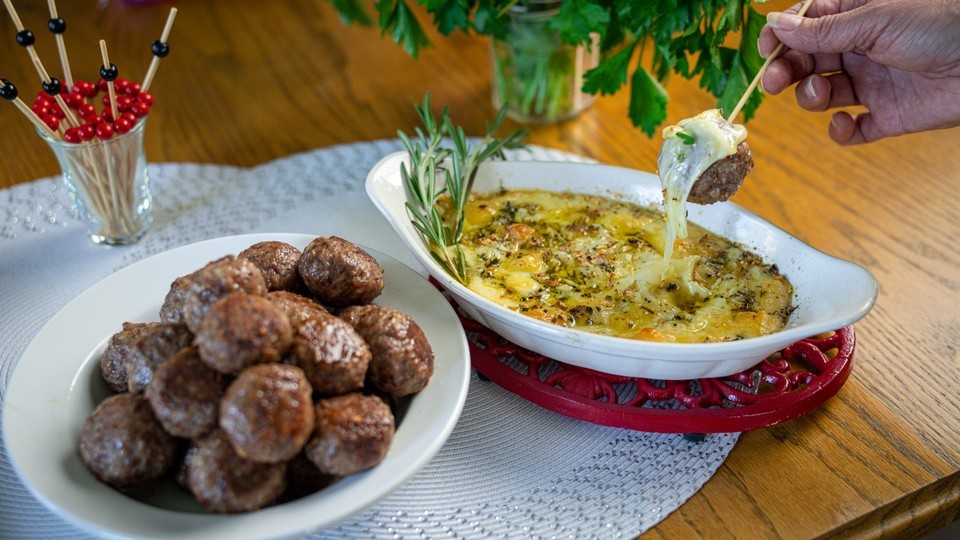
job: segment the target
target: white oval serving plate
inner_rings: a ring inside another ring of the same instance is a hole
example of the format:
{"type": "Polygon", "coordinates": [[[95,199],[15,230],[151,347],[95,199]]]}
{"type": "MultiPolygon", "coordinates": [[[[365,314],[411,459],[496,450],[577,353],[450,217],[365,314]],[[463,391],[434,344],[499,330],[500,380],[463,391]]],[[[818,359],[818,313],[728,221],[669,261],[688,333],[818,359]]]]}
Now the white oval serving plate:
{"type": "Polygon", "coordinates": [[[124,321],[144,322],[158,320],[159,309],[172,281],[225,254],[235,254],[253,243],[268,240],[284,241],[302,249],[314,236],[299,234],[256,234],[221,238],[183,246],[130,265],[95,284],[64,307],[42,329],[26,349],[15,370],[4,405],[4,436],[12,462],[30,490],[54,511],[100,536],[193,539],[223,538],[232,540],[297,536],[338,523],[376,503],[421,469],[447,440],[463,408],[469,381],[469,354],[466,337],[448,301],[418,273],[387,255],[367,249],[384,267],[385,290],[375,303],[393,307],[408,314],[423,328],[435,354],[435,372],[426,388],[411,399],[386,458],[376,468],[344,479],[305,498],[246,514],[218,515],[204,512],[189,495],[176,489],[160,489],[147,503],[127,496],[96,480],[80,461],[77,447],[84,420],[108,392],[99,377],[99,358],[109,337],[119,330],[124,321]]]}
{"type": "MultiPolygon", "coordinates": [[[[689,220],[711,231],[739,243],[761,256],[765,262],[775,264],[793,285],[795,310],[782,332],[732,342],[687,344],[650,342],[599,335],[542,322],[503,307],[471,291],[450,276],[433,260],[409,219],[405,206],[406,197],[399,166],[408,159],[406,152],[397,152],[382,159],[368,174],[365,187],[369,196],[425,269],[447,289],[464,312],[511,342],[565,363],[617,375],[655,379],[678,380],[729,375],[747,369],[773,353],[801,339],[849,325],[865,316],[876,300],[879,287],[871,274],[860,266],[822,253],[758,216],[728,201],[708,206],[689,204],[689,220]]],[[[507,188],[564,191],[616,197],[656,209],[663,200],[658,176],[636,170],[596,164],[561,162],[495,161],[482,164],[473,185],[474,192],[487,192],[507,188]]]]}

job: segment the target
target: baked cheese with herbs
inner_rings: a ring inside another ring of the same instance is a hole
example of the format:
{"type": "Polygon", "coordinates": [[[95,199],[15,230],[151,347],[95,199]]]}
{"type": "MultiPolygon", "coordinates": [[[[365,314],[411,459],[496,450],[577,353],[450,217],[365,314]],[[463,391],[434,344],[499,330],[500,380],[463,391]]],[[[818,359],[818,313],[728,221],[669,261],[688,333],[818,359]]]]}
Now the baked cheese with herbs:
{"type": "MultiPolygon", "coordinates": [[[[638,205],[601,196],[537,190],[502,190],[494,193],[472,195],[466,206],[464,232],[460,243],[467,259],[467,285],[473,291],[509,309],[551,323],[605,335],[664,342],[722,342],[770,334],[783,328],[792,310],[792,288],[787,279],[753,253],[692,223],[685,238],[676,240],[673,254],[664,267],[665,224],[659,212],[638,205]]],[[[450,207],[440,205],[448,218],[450,207]]]]}

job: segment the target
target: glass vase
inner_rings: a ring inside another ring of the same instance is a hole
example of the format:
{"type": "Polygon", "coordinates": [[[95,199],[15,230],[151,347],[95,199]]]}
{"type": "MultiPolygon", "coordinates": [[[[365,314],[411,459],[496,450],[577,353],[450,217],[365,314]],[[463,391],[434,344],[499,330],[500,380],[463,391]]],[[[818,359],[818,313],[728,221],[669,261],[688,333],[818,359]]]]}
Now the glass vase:
{"type": "Polygon", "coordinates": [[[50,137],[46,134],[38,131],[54,152],[62,170],[63,179],[80,217],[86,225],[88,235],[94,243],[109,245],[125,245],[137,242],[147,231],[152,221],[152,201],[143,143],[143,138],[146,120],[139,121],[128,133],[115,135],[109,139],[72,143],[50,137]]]}
{"type": "Polygon", "coordinates": [[[523,123],[554,123],[572,118],[591,105],[595,97],[582,91],[584,73],[599,64],[599,44],[596,35],[590,47],[564,44],[558,32],[549,27],[552,17],[558,13],[562,2],[527,0],[510,7],[506,36],[492,39],[493,103],[498,110],[504,103],[508,105],[508,117],[523,123]]]}

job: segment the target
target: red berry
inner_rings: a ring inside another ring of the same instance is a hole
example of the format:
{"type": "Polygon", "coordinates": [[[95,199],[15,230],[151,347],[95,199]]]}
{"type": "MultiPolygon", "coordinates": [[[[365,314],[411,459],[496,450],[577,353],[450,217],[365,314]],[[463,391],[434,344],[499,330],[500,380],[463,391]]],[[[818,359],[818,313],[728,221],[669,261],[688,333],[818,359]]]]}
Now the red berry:
{"type": "Polygon", "coordinates": [[[84,104],[84,99],[82,95],[78,92],[73,92],[67,94],[63,96],[64,101],[69,108],[76,110],[82,105],[84,104]]]}
{"type": "Polygon", "coordinates": [[[117,78],[114,82],[115,91],[120,94],[125,94],[127,90],[128,82],[126,79],[121,78],[117,78]]]}
{"type": "Polygon", "coordinates": [[[81,80],[74,82],[73,91],[78,92],[82,95],[87,98],[91,98],[95,96],[98,92],[98,87],[93,83],[88,81],[81,80]]]}
{"type": "Polygon", "coordinates": [[[102,99],[102,103],[105,107],[109,107],[111,102],[109,94],[105,94],[102,99]]]}
{"type": "Polygon", "coordinates": [[[57,131],[60,125],[60,119],[56,116],[52,114],[48,114],[42,118],[43,122],[53,131],[57,131]]]}
{"type": "Polygon", "coordinates": [[[32,107],[33,112],[40,117],[45,115],[50,114],[51,111],[48,102],[44,102],[36,101],[32,107]]]}
{"type": "Polygon", "coordinates": [[[112,125],[106,122],[102,122],[96,126],[96,136],[102,140],[106,140],[112,137],[114,133],[114,129],[112,125]]]}
{"type": "Polygon", "coordinates": [[[141,118],[147,116],[149,112],[150,106],[143,102],[135,102],[132,107],[131,110],[136,117],[141,118]]]}
{"type": "Polygon", "coordinates": [[[102,116],[97,114],[92,114],[83,118],[86,124],[94,125],[95,126],[103,122],[104,120],[102,116]]]}
{"type": "Polygon", "coordinates": [[[52,102],[53,100],[54,99],[43,91],[41,91],[37,93],[35,98],[35,102],[43,100],[44,101],[48,101],[52,102]]]}
{"type": "Polygon", "coordinates": [[[118,95],[116,101],[118,111],[123,112],[129,111],[134,102],[134,98],[128,95],[118,95]]]}
{"type": "Polygon", "coordinates": [[[128,132],[132,129],[133,125],[127,118],[121,117],[115,121],[114,126],[116,133],[120,134],[124,134],[128,132]]]}
{"type": "Polygon", "coordinates": [[[81,118],[85,119],[90,116],[96,114],[96,110],[93,104],[84,103],[77,109],[78,113],[81,118]]]}
{"type": "Polygon", "coordinates": [[[74,127],[66,130],[64,134],[64,141],[71,143],[77,143],[81,142],[80,128],[74,127]]]}
{"type": "Polygon", "coordinates": [[[131,126],[136,124],[137,120],[136,116],[131,112],[124,112],[123,114],[122,112],[120,119],[126,119],[129,123],[130,121],[131,126]]]}
{"type": "Polygon", "coordinates": [[[100,78],[96,84],[97,88],[100,92],[108,92],[108,83],[105,79],[101,78],[100,78]]]}
{"type": "Polygon", "coordinates": [[[137,96],[142,92],[142,87],[140,83],[133,82],[129,82],[126,88],[126,94],[132,96],[137,96]]]}
{"type": "Polygon", "coordinates": [[[94,138],[96,134],[96,126],[93,124],[85,124],[78,127],[80,139],[84,141],[88,141],[94,138]]]}
{"type": "Polygon", "coordinates": [[[137,101],[144,103],[151,107],[154,102],[154,98],[151,93],[145,92],[141,92],[137,97],[137,101]]]}
{"type": "Polygon", "coordinates": [[[65,118],[65,114],[57,102],[53,102],[48,108],[50,114],[55,116],[60,119],[65,118]]]}
{"type": "Polygon", "coordinates": [[[102,117],[104,121],[109,122],[111,123],[115,121],[115,118],[113,117],[113,113],[111,108],[108,107],[107,106],[101,114],[102,117]]]}

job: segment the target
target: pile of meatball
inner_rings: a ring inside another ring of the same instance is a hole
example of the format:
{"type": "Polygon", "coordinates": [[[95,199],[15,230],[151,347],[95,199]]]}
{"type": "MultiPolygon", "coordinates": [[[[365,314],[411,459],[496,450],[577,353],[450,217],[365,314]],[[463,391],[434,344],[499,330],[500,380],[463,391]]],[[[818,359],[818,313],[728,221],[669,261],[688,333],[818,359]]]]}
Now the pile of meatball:
{"type": "Polygon", "coordinates": [[[317,237],[301,251],[290,244],[274,241],[258,243],[237,254],[220,258],[173,282],[155,323],[127,323],[111,337],[100,361],[101,376],[114,394],[102,401],[85,422],[78,450],[84,464],[101,481],[119,488],[145,485],[171,475],[209,511],[221,513],[246,512],[313,493],[344,476],[366,470],[382,461],[394,437],[394,405],[425,388],[433,372],[433,353],[420,327],[408,316],[392,308],[371,304],[384,288],[383,269],[375,259],[353,243],[337,237],[317,237]]]}

